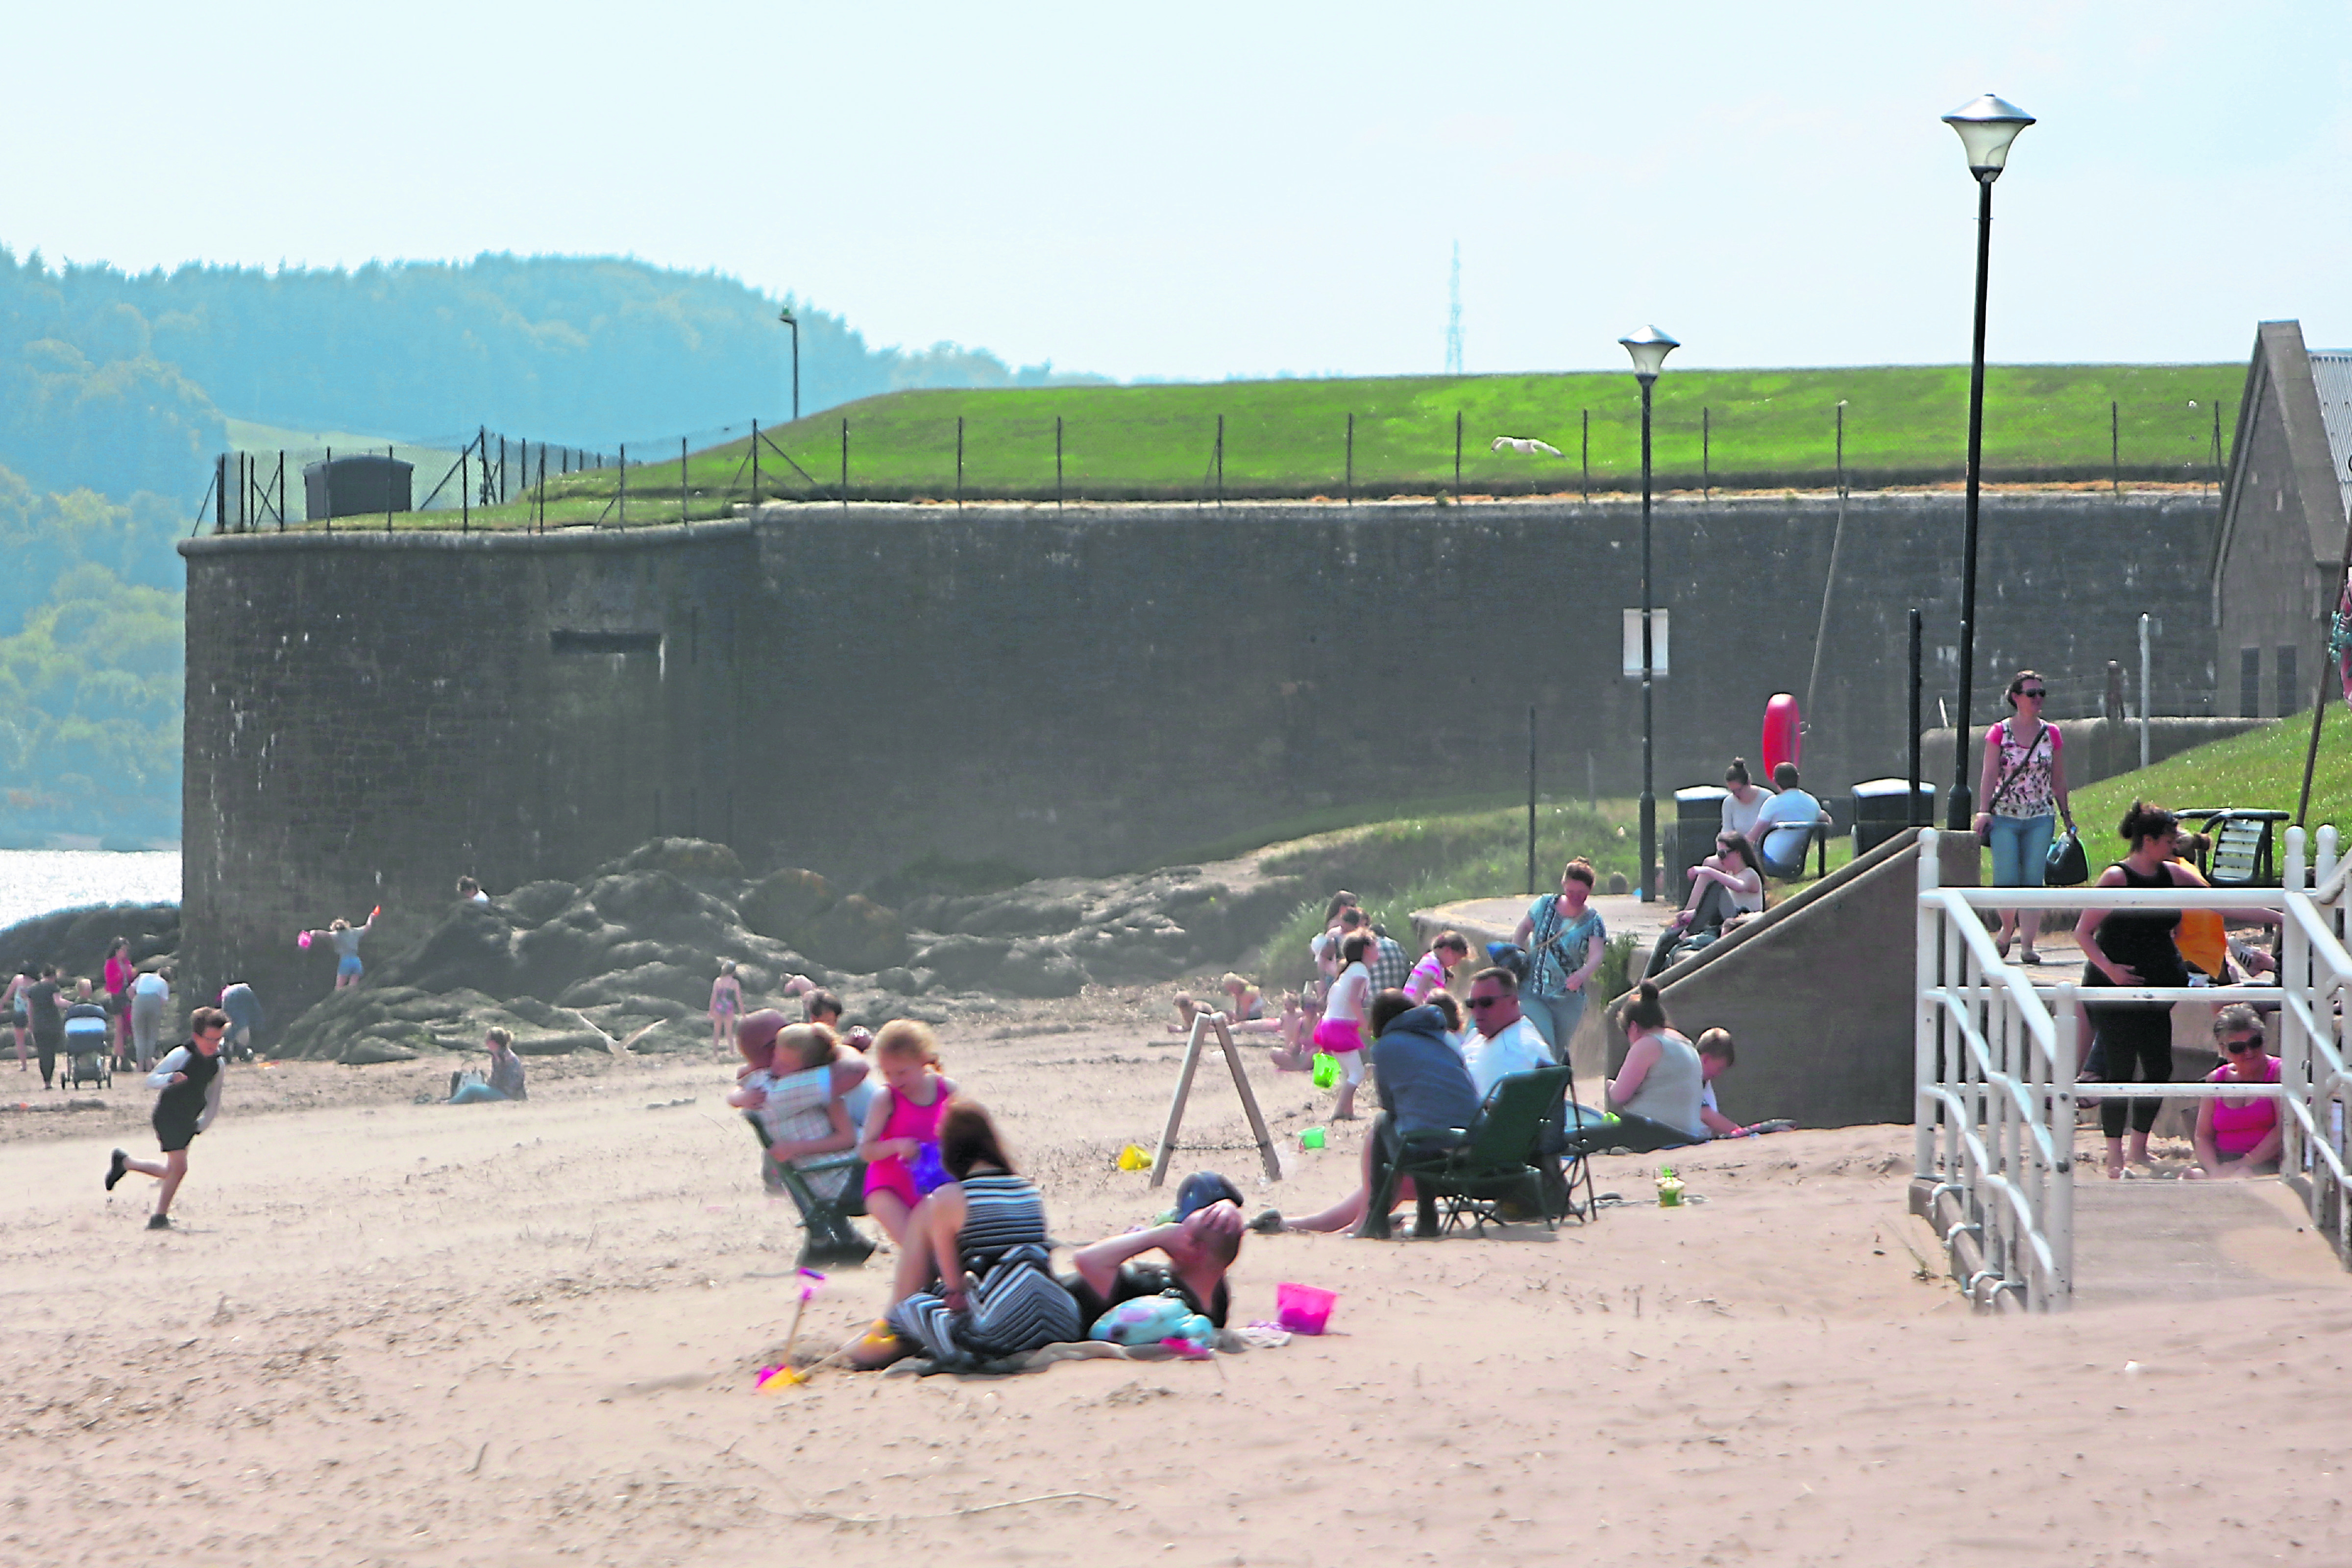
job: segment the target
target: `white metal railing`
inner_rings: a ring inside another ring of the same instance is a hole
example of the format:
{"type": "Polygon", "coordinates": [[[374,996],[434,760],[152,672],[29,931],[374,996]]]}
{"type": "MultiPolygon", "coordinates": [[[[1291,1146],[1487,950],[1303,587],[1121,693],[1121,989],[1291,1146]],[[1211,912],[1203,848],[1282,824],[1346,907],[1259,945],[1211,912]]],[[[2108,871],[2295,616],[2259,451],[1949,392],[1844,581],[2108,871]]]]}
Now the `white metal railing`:
{"type": "Polygon", "coordinates": [[[2304,831],[2289,830],[2284,888],[2238,890],[1942,888],[1935,830],[1921,833],[1916,965],[1915,1172],[1958,1214],[1943,1236],[1955,1275],[1973,1297],[2011,1291],[2034,1310],[2063,1310],[2073,1295],[2073,1180],[2077,1096],[2125,1099],[2204,1098],[2226,1092],[2221,1084],[2077,1083],[2082,989],[2071,982],[2042,985],[2000,957],[1983,916],[1991,910],[2279,909],[2285,918],[2278,987],[2099,987],[2095,1002],[2251,1001],[2280,1008],[2281,1083],[2227,1087],[2230,1095],[2272,1097],[2282,1100],[2283,1173],[2298,1175],[2315,1226],[2352,1261],[2352,1178],[2346,1170],[2346,1104],[2352,1100],[2339,1004],[2352,979],[2352,957],[2343,941],[2352,861],[2338,865],[2335,829],[2320,828],[2315,877],[2306,874],[2304,831]],[[1972,1237],[1979,1266],[1963,1268],[1959,1242],[1972,1237]]]}

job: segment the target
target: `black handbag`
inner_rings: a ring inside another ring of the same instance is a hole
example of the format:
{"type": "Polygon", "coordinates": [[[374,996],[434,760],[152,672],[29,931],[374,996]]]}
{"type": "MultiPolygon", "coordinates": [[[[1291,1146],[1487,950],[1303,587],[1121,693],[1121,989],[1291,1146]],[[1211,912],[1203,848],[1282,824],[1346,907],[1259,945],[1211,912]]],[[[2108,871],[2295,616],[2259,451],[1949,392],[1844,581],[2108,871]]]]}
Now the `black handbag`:
{"type": "Polygon", "coordinates": [[[2070,821],[2064,832],[2052,841],[2045,858],[2044,885],[2061,887],[2079,886],[2089,880],[2087,859],[2077,832],[2070,821]]]}

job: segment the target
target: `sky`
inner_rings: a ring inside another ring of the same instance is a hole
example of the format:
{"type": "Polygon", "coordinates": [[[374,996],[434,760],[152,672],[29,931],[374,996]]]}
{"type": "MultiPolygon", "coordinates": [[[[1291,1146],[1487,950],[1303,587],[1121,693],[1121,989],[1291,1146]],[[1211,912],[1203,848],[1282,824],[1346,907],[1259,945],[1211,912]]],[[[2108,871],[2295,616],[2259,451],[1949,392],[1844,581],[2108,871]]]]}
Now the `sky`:
{"type": "Polygon", "coordinates": [[[1990,89],[2035,113],[1996,190],[1989,355],[1998,362],[2242,360],[2260,319],[2300,317],[2314,345],[2352,344],[2352,6],[2265,0],[1912,4],[1196,4],[1181,6],[672,2],[665,5],[335,3],[133,4],[13,14],[0,244],[57,261],[334,266],[493,253],[617,254],[728,275],[843,314],[876,345],[951,342],[1117,378],[1435,373],[1444,367],[1449,258],[1457,240],[1467,370],[1622,369],[1621,334],[1651,321],[1684,341],[1676,367],[1952,363],[1967,358],[1975,193],[1945,112],[1990,89]]]}

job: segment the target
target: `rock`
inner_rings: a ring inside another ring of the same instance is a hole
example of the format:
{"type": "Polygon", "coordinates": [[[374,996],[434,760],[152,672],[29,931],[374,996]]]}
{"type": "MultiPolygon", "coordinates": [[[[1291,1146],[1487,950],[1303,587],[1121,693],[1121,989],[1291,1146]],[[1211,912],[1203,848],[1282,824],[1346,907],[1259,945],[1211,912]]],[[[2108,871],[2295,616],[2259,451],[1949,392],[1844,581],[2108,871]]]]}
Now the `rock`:
{"type": "Polygon", "coordinates": [[[985,900],[981,908],[971,910],[954,925],[955,930],[978,935],[1043,936],[1066,932],[1080,924],[1086,916],[1083,905],[1076,899],[1028,894],[1017,890],[985,900]]]}
{"type": "Polygon", "coordinates": [[[179,906],[172,903],[140,904],[118,903],[58,911],[16,923],[0,931],[0,978],[15,974],[26,964],[57,963],[64,975],[100,978],[107,952],[116,935],[129,938],[133,963],[149,970],[168,960],[181,943],[179,906]]]}
{"type": "Polygon", "coordinates": [[[933,972],[940,984],[960,989],[979,985],[992,979],[1013,947],[1009,940],[958,934],[938,939],[920,948],[913,956],[912,963],[933,972]]]}
{"type": "Polygon", "coordinates": [[[996,971],[996,988],[1018,995],[1035,997],[1058,997],[1075,995],[1088,982],[1089,974],[1077,960],[1054,943],[1039,942],[1017,942],[996,971]]]}
{"type": "Polygon", "coordinates": [[[740,882],[746,874],[735,851],[728,845],[694,838],[671,837],[652,840],[604,870],[624,872],[658,870],[678,878],[712,881],[740,882]]]}
{"type": "Polygon", "coordinates": [[[554,880],[541,880],[526,884],[494,900],[494,906],[507,912],[520,926],[535,927],[551,920],[570,907],[580,896],[580,889],[572,883],[554,880]]]}
{"type": "Polygon", "coordinates": [[[375,968],[379,984],[443,992],[464,988],[497,996],[514,990],[518,968],[512,946],[515,929],[509,918],[497,909],[465,902],[455,905],[419,944],[396,952],[375,968]]]}
{"type": "Polygon", "coordinates": [[[756,933],[803,947],[804,933],[838,901],[838,896],[823,876],[804,869],[785,868],[753,884],[738,902],[740,923],[756,933]]]}
{"type": "Polygon", "coordinates": [[[797,944],[824,963],[855,973],[870,973],[902,962],[908,954],[908,935],[896,912],[857,894],[841,900],[814,922],[804,940],[797,944]]]}
{"type": "Polygon", "coordinates": [[[903,966],[892,966],[877,973],[875,976],[876,984],[884,990],[902,995],[918,994],[924,988],[918,982],[913,972],[903,966]]]}

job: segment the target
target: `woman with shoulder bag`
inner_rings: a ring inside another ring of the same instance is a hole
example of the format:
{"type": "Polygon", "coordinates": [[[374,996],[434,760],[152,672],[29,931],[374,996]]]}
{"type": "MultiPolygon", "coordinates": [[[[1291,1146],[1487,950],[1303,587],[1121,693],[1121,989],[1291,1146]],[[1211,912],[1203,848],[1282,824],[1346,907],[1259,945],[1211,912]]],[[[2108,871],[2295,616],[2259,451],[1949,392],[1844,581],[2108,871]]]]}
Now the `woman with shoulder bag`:
{"type": "MultiPolygon", "coordinates": [[[[2042,718],[2047,687],[2042,676],[2029,669],[2019,671],[2008,687],[2007,700],[2013,715],[1987,730],[1979,792],[1983,806],[1975,818],[1977,836],[1992,848],[1994,887],[2042,887],[2058,816],[2064,816],[2070,833],[2073,826],[2060,731],[2042,718]]],[[[2041,913],[2002,910],[1997,939],[1998,951],[2006,959],[2014,935],[2021,928],[2021,962],[2031,966],[2042,962],[2035,949],[2041,913]]]]}

